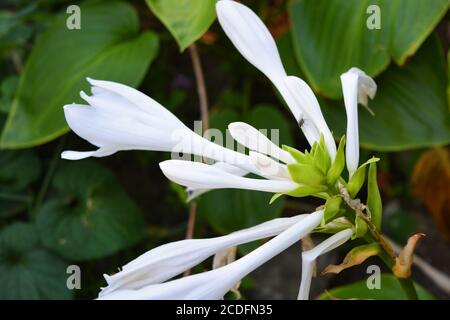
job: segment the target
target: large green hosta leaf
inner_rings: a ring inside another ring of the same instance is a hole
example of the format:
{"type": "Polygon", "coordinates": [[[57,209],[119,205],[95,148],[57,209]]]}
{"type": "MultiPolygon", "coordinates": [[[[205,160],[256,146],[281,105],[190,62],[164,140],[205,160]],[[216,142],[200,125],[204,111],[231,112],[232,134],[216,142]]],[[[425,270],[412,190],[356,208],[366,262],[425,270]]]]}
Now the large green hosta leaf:
{"type": "MultiPolygon", "coordinates": [[[[407,300],[406,296],[397,278],[390,274],[381,274],[380,281],[381,288],[368,289],[367,280],[360,281],[329,290],[327,293],[323,293],[318,299],[324,300],[335,299],[356,299],[361,300],[365,299],[386,300],[407,300]]],[[[420,300],[432,300],[434,299],[432,295],[422,287],[415,283],[414,285],[420,300]]]]}
{"type": "Polygon", "coordinates": [[[21,299],[70,299],[73,292],[67,288],[66,283],[68,275],[66,271],[69,264],[53,253],[43,248],[40,242],[37,231],[34,225],[23,223],[15,223],[0,230],[0,299],[16,300],[21,299]]]}
{"type": "Polygon", "coordinates": [[[88,90],[87,77],[117,81],[133,86],[139,85],[149,65],[156,54],[158,46],[157,36],[150,32],[139,33],[139,24],[137,15],[130,5],[120,2],[114,2],[88,3],[81,7],[81,29],[69,30],[66,26],[67,13],[61,14],[38,39],[27,62],[6,124],[0,142],[0,147],[7,148],[27,147],[46,142],[53,139],[67,131],[67,127],[63,113],[63,105],[75,102],[81,102],[79,95],[80,90],[88,90]]]}
{"type": "Polygon", "coordinates": [[[341,91],[339,75],[354,66],[359,67],[372,76],[378,75],[387,67],[391,58],[398,64],[403,65],[409,56],[413,55],[448,9],[450,0],[298,0],[293,0],[289,8],[297,57],[310,83],[316,91],[332,98],[341,97],[341,91]],[[368,30],[366,23],[370,15],[366,12],[368,6],[374,4],[379,5],[381,16],[381,29],[368,30]]]}
{"type": "Polygon", "coordinates": [[[216,0],[145,0],[154,14],[158,17],[171,33],[176,40],[182,52],[185,49],[199,38],[205,33],[216,17],[215,8],[216,0]]]}
{"type": "Polygon", "coordinates": [[[95,163],[87,161],[64,163],[56,172],[52,183],[55,197],[45,203],[37,210],[36,219],[36,224],[44,244],[49,248],[70,260],[78,261],[104,257],[128,246],[134,245],[145,236],[145,222],[139,209],[123,190],[113,175],[108,171],[95,163]]]}
{"type": "MultiPolygon", "coordinates": [[[[364,108],[359,108],[360,138],[361,143],[364,147],[372,149],[391,151],[437,145],[441,145],[450,142],[450,116],[446,93],[447,77],[445,62],[442,50],[436,38],[431,37],[411,60],[402,68],[393,65],[377,79],[378,89],[375,99],[369,103],[376,116],[371,116],[364,108]]],[[[346,124],[344,103],[326,102],[321,104],[327,121],[338,136],[344,133],[346,124]]]]}

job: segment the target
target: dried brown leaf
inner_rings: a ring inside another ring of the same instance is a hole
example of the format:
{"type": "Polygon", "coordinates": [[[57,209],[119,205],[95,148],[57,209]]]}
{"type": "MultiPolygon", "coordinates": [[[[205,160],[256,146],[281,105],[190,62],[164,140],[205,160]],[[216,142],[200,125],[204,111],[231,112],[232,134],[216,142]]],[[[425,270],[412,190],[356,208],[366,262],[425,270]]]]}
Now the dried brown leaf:
{"type": "Polygon", "coordinates": [[[395,276],[399,278],[409,278],[411,275],[411,267],[413,263],[414,251],[418,241],[426,234],[419,233],[410,237],[406,245],[402,250],[399,255],[392,270],[395,276]]]}
{"type": "Polygon", "coordinates": [[[348,252],[342,263],[338,265],[329,265],[322,271],[321,275],[332,273],[338,274],[343,270],[362,263],[367,259],[372,256],[377,255],[381,250],[380,246],[376,243],[371,243],[371,244],[359,246],[354,248],[348,252]]]}
{"type": "Polygon", "coordinates": [[[423,153],[415,166],[412,178],[412,183],[413,193],[424,201],[437,224],[439,229],[448,240],[450,240],[450,149],[443,147],[441,148],[433,148],[423,153]]]}

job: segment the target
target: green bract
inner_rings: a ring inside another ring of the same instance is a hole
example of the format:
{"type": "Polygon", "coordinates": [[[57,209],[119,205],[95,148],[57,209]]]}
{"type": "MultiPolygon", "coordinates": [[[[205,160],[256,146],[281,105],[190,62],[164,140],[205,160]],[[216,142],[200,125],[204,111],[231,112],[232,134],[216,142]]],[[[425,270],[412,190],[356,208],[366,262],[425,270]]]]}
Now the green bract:
{"type": "Polygon", "coordinates": [[[381,229],[382,215],[382,203],[381,198],[378,187],[377,180],[377,172],[376,163],[372,163],[369,165],[368,182],[368,190],[367,205],[369,208],[371,215],[371,220],[377,228],[377,229],[381,229]]]}

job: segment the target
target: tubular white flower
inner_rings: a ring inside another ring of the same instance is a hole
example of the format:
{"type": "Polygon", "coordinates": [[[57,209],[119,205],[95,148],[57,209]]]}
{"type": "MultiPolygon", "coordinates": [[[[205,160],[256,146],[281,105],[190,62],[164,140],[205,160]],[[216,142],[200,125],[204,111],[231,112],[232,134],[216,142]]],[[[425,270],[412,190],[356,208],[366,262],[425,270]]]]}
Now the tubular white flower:
{"type": "Polygon", "coordinates": [[[352,68],[341,76],[341,81],[347,118],[346,149],[346,162],[350,178],[359,166],[359,140],[358,117],[358,102],[366,106],[367,106],[369,96],[372,100],[376,94],[377,86],[375,81],[361,70],[357,68],[352,68]]]}
{"type": "Polygon", "coordinates": [[[219,161],[227,162],[252,172],[256,171],[246,155],[234,151],[215,144],[195,133],[183,124],[176,116],[152,99],[139,91],[125,85],[113,82],[88,79],[92,86],[92,97],[81,91],[81,96],[89,105],[72,104],[64,106],[66,120],[71,129],[82,138],[99,147],[96,151],[81,152],[75,151],[65,151],[61,154],[63,159],[76,160],[92,156],[99,157],[110,155],[121,150],[147,150],[194,154],[219,161]]]}
{"type": "Polygon", "coordinates": [[[163,282],[189,269],[215,254],[234,246],[277,235],[308,216],[309,215],[305,214],[289,218],[280,218],[269,221],[250,228],[238,231],[225,236],[207,239],[193,239],[174,242],[160,246],[143,254],[123,267],[121,271],[111,276],[105,276],[108,286],[101,291],[99,296],[103,296],[117,290],[130,289],[139,289],[145,286],[163,282]]]}
{"type": "MultiPolygon", "coordinates": [[[[253,65],[269,78],[280,93],[297,121],[297,122],[304,121],[304,111],[292,96],[285,84],[284,80],[287,75],[281,61],[275,41],[267,28],[257,15],[250,9],[244,5],[230,0],[221,0],[216,3],[216,8],[218,20],[224,31],[228,37],[240,53],[253,65]]],[[[310,122],[300,127],[311,145],[320,139],[320,135],[315,124],[310,122]]]]}
{"type": "MultiPolygon", "coordinates": [[[[213,164],[212,165],[212,166],[231,174],[237,176],[242,177],[250,173],[250,172],[224,162],[217,162],[213,164]]],[[[188,187],[187,189],[186,187],[187,196],[188,194],[186,201],[188,202],[209,191],[210,189],[188,187]]],[[[260,171],[258,168],[256,170],[260,171]]],[[[251,158],[250,161],[252,161],[251,158]]]]}
{"type": "Polygon", "coordinates": [[[130,289],[118,290],[100,297],[100,299],[144,299],[148,300],[167,299],[191,299],[195,300],[208,299],[220,299],[240,280],[254,270],[284,250],[309,233],[319,224],[323,216],[323,211],[318,211],[310,214],[274,238],[245,256],[223,267],[202,273],[159,284],[154,284],[135,290],[130,289]]]}
{"type": "Polygon", "coordinates": [[[233,122],[228,125],[228,129],[231,135],[237,142],[253,151],[256,151],[263,154],[268,155],[274,158],[282,161],[287,164],[296,162],[294,158],[290,154],[284,150],[280,148],[269,139],[257,129],[250,125],[246,123],[242,122],[233,122]]]}
{"type": "Polygon", "coordinates": [[[278,163],[278,162],[258,152],[250,151],[249,155],[252,163],[256,168],[261,175],[270,178],[275,179],[288,180],[292,180],[286,165],[278,163]]]}
{"type": "Polygon", "coordinates": [[[285,82],[288,89],[297,103],[300,105],[305,114],[304,125],[312,127],[311,121],[318,129],[317,135],[323,134],[327,149],[332,160],[334,160],[336,153],[336,144],[333,136],[322,114],[319,103],[311,88],[307,84],[306,82],[299,78],[294,76],[285,77],[285,82]]]}
{"type": "Polygon", "coordinates": [[[298,300],[309,300],[309,295],[310,287],[313,274],[313,268],[315,260],[321,255],[330,251],[341,245],[350,239],[352,235],[353,231],[352,229],[346,229],[339,232],[330,237],[312,249],[302,253],[302,275],[300,287],[298,296],[298,300]]]}
{"type": "Polygon", "coordinates": [[[231,188],[253,190],[268,192],[288,192],[299,186],[292,181],[280,180],[273,180],[257,179],[242,177],[231,174],[216,167],[202,163],[178,160],[167,160],[160,163],[160,167],[165,176],[169,179],[179,184],[192,189],[212,189],[231,188]]]}

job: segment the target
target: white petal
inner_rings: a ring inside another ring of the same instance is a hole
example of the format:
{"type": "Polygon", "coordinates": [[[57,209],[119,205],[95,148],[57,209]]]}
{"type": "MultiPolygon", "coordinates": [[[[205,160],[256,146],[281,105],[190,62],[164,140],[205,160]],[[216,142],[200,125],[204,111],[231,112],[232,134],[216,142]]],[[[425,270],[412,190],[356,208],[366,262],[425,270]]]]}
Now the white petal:
{"type": "Polygon", "coordinates": [[[278,82],[278,80],[286,75],[274,40],[268,29],[256,14],[247,7],[239,3],[228,0],[223,1],[218,1],[216,5],[217,17],[224,31],[241,54],[252,64],[274,82],[278,82]]]}
{"type": "Polygon", "coordinates": [[[280,163],[258,152],[250,151],[249,155],[251,161],[255,166],[261,174],[263,176],[270,177],[276,179],[292,180],[286,165],[280,163]]]}
{"type": "Polygon", "coordinates": [[[108,156],[118,151],[118,150],[102,148],[99,148],[98,150],[92,151],[81,152],[77,151],[64,151],[60,154],[62,159],[71,160],[79,160],[84,159],[90,157],[101,157],[108,156]]]}
{"type": "Polygon", "coordinates": [[[311,89],[306,82],[299,78],[294,76],[285,77],[285,82],[288,89],[291,94],[304,113],[304,126],[310,126],[307,131],[314,132],[318,129],[318,133],[314,133],[314,141],[320,141],[320,134],[323,134],[326,145],[331,159],[334,159],[336,152],[336,144],[333,136],[322,114],[318,100],[311,89]],[[312,120],[312,124],[308,122],[312,120]]]}
{"type": "MultiPolygon", "coordinates": [[[[250,173],[249,171],[243,169],[236,166],[234,166],[224,162],[217,162],[213,164],[213,166],[218,168],[233,175],[240,176],[244,176],[250,173]]],[[[209,191],[211,190],[207,189],[204,189],[186,188],[186,193],[187,191],[188,196],[186,201],[188,202],[209,191]]]]}
{"type": "Polygon", "coordinates": [[[312,249],[302,253],[302,277],[298,297],[299,300],[308,300],[310,288],[313,272],[313,266],[315,261],[319,256],[328,252],[343,244],[351,238],[353,232],[352,229],[346,229],[339,232],[330,237],[312,249]]]}
{"type": "Polygon", "coordinates": [[[320,222],[323,216],[323,211],[317,211],[304,218],[274,238],[240,259],[221,268],[187,277],[182,278],[164,283],[151,285],[137,290],[119,290],[103,296],[99,299],[145,299],[150,300],[155,299],[189,299],[193,300],[212,299],[222,299],[225,294],[239,281],[248,274],[296,242],[314,229],[320,222]]]}
{"type": "Polygon", "coordinates": [[[162,119],[173,122],[183,125],[181,121],[174,115],[168,110],[151,98],[143,93],[133,88],[123,84],[115,82],[110,81],[96,80],[89,78],[87,78],[90,84],[94,86],[91,92],[95,95],[103,93],[107,91],[114,93],[123,98],[127,100],[138,108],[143,112],[155,115],[162,119]],[[97,89],[101,88],[102,90],[97,89]]]}
{"type": "Polygon", "coordinates": [[[228,128],[231,135],[235,140],[244,146],[251,150],[259,152],[263,154],[269,155],[274,158],[278,159],[286,163],[296,163],[295,159],[287,152],[283,150],[276,145],[269,139],[257,129],[246,123],[242,122],[234,122],[229,124],[228,128]]]}
{"type": "Polygon", "coordinates": [[[168,160],[160,163],[160,167],[166,177],[175,182],[181,185],[192,188],[215,189],[229,188],[255,190],[269,192],[288,192],[299,186],[292,181],[272,180],[255,179],[236,176],[214,167],[203,163],[178,160],[168,160]]]}
{"type": "Polygon", "coordinates": [[[174,242],[160,246],[145,253],[123,267],[120,272],[106,278],[108,286],[101,291],[100,296],[119,290],[126,289],[138,289],[151,284],[161,283],[193,267],[209,257],[230,247],[277,235],[307,216],[308,215],[300,215],[295,217],[275,219],[258,225],[251,228],[241,230],[225,236],[207,239],[203,239],[185,240],[174,242]]]}
{"type": "Polygon", "coordinates": [[[376,83],[360,69],[352,68],[349,71],[341,75],[341,80],[345,106],[347,117],[346,150],[346,162],[350,178],[359,166],[359,140],[358,117],[358,102],[367,106],[368,101],[368,97],[373,98],[376,92],[376,83]]]}
{"type": "Polygon", "coordinates": [[[117,94],[111,92],[107,92],[89,96],[81,90],[80,95],[96,112],[103,114],[103,116],[112,118],[113,120],[118,119],[128,119],[131,121],[163,131],[170,132],[178,129],[179,128],[188,129],[180,121],[176,122],[172,121],[166,121],[162,119],[157,115],[155,115],[145,112],[143,112],[133,104],[117,94]]]}
{"type": "MultiPolygon", "coordinates": [[[[303,117],[303,111],[295,101],[284,83],[284,79],[287,75],[281,61],[275,41],[267,28],[258,16],[250,9],[242,4],[229,0],[222,0],[217,2],[216,7],[218,19],[224,31],[241,54],[252,64],[268,77],[280,93],[298,123],[303,117]]],[[[313,125],[306,125],[302,126],[302,130],[311,145],[318,139],[316,134],[317,130],[313,125]]]]}
{"type": "Polygon", "coordinates": [[[96,109],[89,106],[73,104],[64,106],[64,112],[66,120],[70,128],[79,136],[93,144],[99,147],[106,147],[107,149],[124,150],[134,149],[164,151],[171,151],[177,145],[181,145],[184,140],[181,138],[186,137],[187,143],[192,131],[180,127],[176,136],[164,131],[141,122],[137,121],[132,117],[127,117],[127,113],[124,109],[124,115],[121,117],[103,112],[98,112],[96,109]]]}

